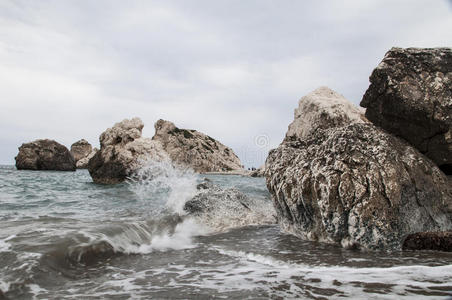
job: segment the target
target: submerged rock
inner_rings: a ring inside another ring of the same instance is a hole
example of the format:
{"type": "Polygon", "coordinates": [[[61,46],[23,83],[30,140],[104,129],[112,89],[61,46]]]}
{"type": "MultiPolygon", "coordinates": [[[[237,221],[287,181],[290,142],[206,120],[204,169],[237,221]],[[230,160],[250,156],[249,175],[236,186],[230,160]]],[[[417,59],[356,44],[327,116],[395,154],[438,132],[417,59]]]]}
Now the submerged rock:
{"type": "Polygon", "coordinates": [[[83,139],[80,140],[72,144],[70,150],[76,162],[77,162],[81,159],[84,158],[89,155],[92,151],[92,147],[90,143],[83,139]]]}
{"type": "Polygon", "coordinates": [[[204,181],[197,186],[198,192],[194,198],[185,203],[184,209],[190,215],[197,217],[203,223],[217,230],[221,230],[250,225],[259,225],[274,224],[276,221],[274,208],[269,200],[267,204],[263,199],[253,199],[247,196],[235,188],[231,188],[223,189],[214,184],[209,181],[204,181]]]}
{"type": "Polygon", "coordinates": [[[452,252],[452,230],[447,232],[422,232],[409,235],[405,240],[403,246],[403,250],[430,250],[445,251],[452,252]]]}
{"type": "Polygon", "coordinates": [[[385,56],[383,60],[373,72],[370,77],[371,83],[362,100],[361,106],[366,107],[366,117],[376,125],[408,141],[422,153],[431,158],[447,175],[452,175],[452,48],[421,49],[411,48],[406,49],[398,48],[392,48],[385,56]]]}
{"type": "Polygon", "coordinates": [[[29,143],[25,143],[20,146],[18,155],[15,158],[16,164],[16,168],[20,170],[47,170],[70,171],[76,171],[76,166],[75,161],[69,150],[64,146],[53,140],[45,139],[40,139],[29,143]]]}
{"type": "Polygon", "coordinates": [[[239,159],[231,149],[209,136],[195,130],[179,129],[171,122],[163,120],[158,120],[155,125],[155,133],[153,140],[161,143],[164,149],[168,154],[172,161],[180,165],[192,168],[195,172],[214,172],[236,170],[243,169],[239,159]]]}
{"type": "MultiPolygon", "coordinates": [[[[450,230],[452,226],[452,191],[445,176],[431,161],[405,142],[368,123],[364,123],[355,118],[348,117],[353,123],[347,125],[346,118],[336,127],[312,129],[308,135],[295,134],[269,153],[266,163],[266,176],[267,186],[272,195],[278,215],[278,220],[283,228],[305,239],[323,241],[341,244],[345,247],[376,249],[400,249],[407,234],[423,231],[437,231],[450,230]]],[[[305,117],[310,120],[323,117],[309,114],[323,114],[332,110],[310,110],[305,117]]],[[[304,102],[300,101],[301,108],[304,102]]]]}
{"type": "Polygon", "coordinates": [[[142,137],[143,122],[138,118],[134,118],[130,120],[126,119],[103,132],[100,137],[100,143],[101,147],[88,162],[88,170],[94,182],[99,183],[109,184],[122,182],[129,176],[143,165],[148,159],[157,160],[165,159],[166,155],[162,148],[160,143],[147,138],[142,137]]]}

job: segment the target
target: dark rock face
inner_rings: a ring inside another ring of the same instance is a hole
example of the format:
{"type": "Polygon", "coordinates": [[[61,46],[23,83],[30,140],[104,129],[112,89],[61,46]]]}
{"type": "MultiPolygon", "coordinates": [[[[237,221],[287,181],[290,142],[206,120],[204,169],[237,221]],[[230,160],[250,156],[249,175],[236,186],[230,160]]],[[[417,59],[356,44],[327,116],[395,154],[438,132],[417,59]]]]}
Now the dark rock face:
{"type": "Polygon", "coordinates": [[[87,157],[92,151],[92,147],[90,143],[83,139],[81,139],[71,145],[71,152],[74,157],[75,161],[77,162],[81,159],[87,157]]]}
{"type": "Polygon", "coordinates": [[[345,247],[357,246],[370,249],[400,249],[406,235],[414,232],[448,230],[452,229],[452,191],[447,183],[447,177],[429,160],[405,142],[369,124],[354,124],[349,126],[317,131],[305,139],[284,142],[276,149],[271,151],[266,163],[266,176],[268,189],[272,193],[280,223],[282,227],[306,239],[340,243],[345,247]]]}
{"type": "Polygon", "coordinates": [[[403,247],[404,250],[430,250],[445,251],[452,252],[452,230],[447,232],[424,232],[412,234],[407,237],[404,242],[403,247]]]}
{"type": "Polygon", "coordinates": [[[408,141],[422,153],[430,158],[448,175],[452,175],[452,48],[423,49],[409,48],[408,49],[392,48],[385,56],[383,60],[370,76],[371,83],[362,100],[361,106],[367,108],[365,116],[376,125],[408,141]]]}
{"type": "Polygon", "coordinates": [[[76,166],[75,161],[71,153],[65,146],[60,144],[55,141],[46,139],[41,139],[28,143],[24,143],[19,149],[19,154],[15,157],[16,163],[16,168],[20,170],[47,170],[70,171],[76,171],[76,166]]]}

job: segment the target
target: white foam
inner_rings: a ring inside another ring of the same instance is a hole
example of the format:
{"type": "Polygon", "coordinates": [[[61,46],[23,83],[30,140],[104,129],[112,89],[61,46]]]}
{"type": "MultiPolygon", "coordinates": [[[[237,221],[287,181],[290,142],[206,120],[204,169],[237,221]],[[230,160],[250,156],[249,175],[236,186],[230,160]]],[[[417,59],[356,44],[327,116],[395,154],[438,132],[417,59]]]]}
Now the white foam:
{"type": "Polygon", "coordinates": [[[6,238],[2,239],[0,239],[0,252],[5,252],[11,249],[11,243],[9,243],[7,242],[16,237],[15,233],[14,235],[11,235],[6,238]]]}
{"type": "Polygon", "coordinates": [[[265,281],[269,283],[288,282],[294,282],[292,276],[302,277],[304,282],[313,279],[320,280],[316,282],[310,281],[309,285],[327,289],[333,288],[347,295],[356,297],[358,295],[363,298],[372,299],[372,295],[364,291],[366,284],[374,284],[387,285],[393,291],[385,297],[378,296],[377,299],[394,299],[395,294],[399,294],[395,298],[422,299],[426,297],[406,292],[407,287],[414,286],[428,293],[431,287],[448,287],[452,281],[452,265],[434,266],[425,266],[421,265],[380,268],[356,268],[341,266],[312,266],[281,261],[268,256],[240,251],[234,251],[217,248],[212,248],[222,254],[240,259],[240,267],[235,266],[235,270],[227,270],[235,276],[226,276],[222,278],[210,279],[203,283],[212,287],[216,286],[219,280],[230,280],[235,277],[234,283],[223,284],[222,286],[236,286],[241,289],[253,289],[257,287],[259,281],[265,281]],[[338,280],[341,284],[340,288],[332,283],[338,280]],[[248,280],[244,280],[241,272],[247,274],[248,280]],[[273,273],[272,278],[267,278],[269,273],[273,273]]]}
{"type": "Polygon", "coordinates": [[[166,234],[155,236],[152,240],[149,246],[151,250],[165,250],[170,249],[179,250],[183,249],[194,248],[193,239],[194,236],[201,235],[208,233],[208,230],[202,226],[192,219],[188,218],[181,223],[176,226],[176,227],[173,235],[166,234]]]}
{"type": "Polygon", "coordinates": [[[162,194],[163,202],[169,210],[175,213],[184,214],[183,208],[186,201],[192,199],[196,193],[197,175],[190,169],[185,169],[175,166],[169,160],[159,161],[150,160],[142,163],[142,167],[138,170],[130,178],[129,185],[131,190],[135,192],[139,198],[148,201],[150,196],[162,194]]]}

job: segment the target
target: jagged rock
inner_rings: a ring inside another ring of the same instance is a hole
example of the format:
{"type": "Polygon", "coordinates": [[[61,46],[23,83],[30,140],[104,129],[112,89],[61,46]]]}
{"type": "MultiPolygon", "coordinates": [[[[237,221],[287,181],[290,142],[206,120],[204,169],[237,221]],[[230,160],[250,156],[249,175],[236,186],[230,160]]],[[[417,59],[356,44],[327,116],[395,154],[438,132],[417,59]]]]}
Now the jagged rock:
{"type": "Polygon", "coordinates": [[[88,167],[89,160],[100,150],[96,148],[93,148],[91,152],[86,156],[82,158],[76,162],[76,167],[79,169],[87,169],[88,167]]]}
{"type": "Polygon", "coordinates": [[[76,162],[76,163],[81,159],[87,157],[92,151],[92,147],[90,143],[83,139],[81,139],[71,145],[71,150],[70,150],[76,162]]]}
{"type": "Polygon", "coordinates": [[[412,234],[407,237],[404,242],[403,247],[404,250],[428,250],[445,251],[452,252],[452,230],[447,232],[424,232],[412,234]]]}
{"type": "Polygon", "coordinates": [[[406,49],[398,48],[392,48],[385,56],[383,60],[373,72],[370,77],[371,83],[362,100],[361,106],[366,107],[366,117],[376,125],[406,140],[431,159],[448,175],[452,175],[452,48],[421,49],[411,48],[406,49]]]}
{"type": "Polygon", "coordinates": [[[209,136],[195,130],[179,129],[171,122],[163,120],[158,120],[155,125],[155,134],[152,140],[161,142],[164,149],[168,154],[172,161],[179,165],[191,167],[195,172],[212,172],[242,169],[241,163],[239,159],[232,150],[209,136]]]}
{"type": "MultiPolygon", "coordinates": [[[[287,138],[278,148],[271,151],[266,162],[266,176],[267,186],[272,195],[277,212],[279,222],[283,228],[305,239],[338,243],[348,248],[389,249],[401,249],[405,237],[409,234],[417,232],[447,230],[452,229],[452,191],[447,178],[432,162],[404,141],[385,132],[369,123],[353,122],[349,125],[345,122],[338,122],[338,126],[325,129],[312,129],[307,136],[287,138]]],[[[307,114],[323,114],[325,110],[311,110],[307,114]]],[[[307,119],[316,119],[316,116],[306,116],[307,119]]]]}
{"type": "Polygon", "coordinates": [[[262,199],[257,201],[247,196],[235,188],[231,188],[223,189],[207,180],[206,180],[197,185],[198,192],[194,198],[185,203],[184,209],[189,215],[197,217],[201,222],[210,226],[216,229],[224,230],[236,227],[251,225],[257,225],[274,224],[276,220],[275,212],[270,200],[267,205],[263,204],[262,199]]]}
{"type": "Polygon", "coordinates": [[[94,182],[107,184],[118,183],[123,181],[143,165],[148,159],[157,160],[161,160],[167,157],[159,142],[146,138],[142,137],[143,122],[138,118],[134,118],[130,120],[126,119],[103,132],[100,137],[100,143],[101,147],[89,161],[88,168],[90,174],[94,182]]]}
{"type": "Polygon", "coordinates": [[[47,170],[70,171],[75,171],[76,169],[75,161],[69,150],[64,146],[53,140],[45,139],[41,139],[28,143],[23,143],[19,149],[19,154],[15,157],[16,163],[16,168],[20,170],[24,169],[31,170],[47,170]]]}
{"type": "Polygon", "coordinates": [[[295,138],[304,138],[316,130],[348,125],[352,123],[362,123],[366,122],[363,111],[356,107],[341,95],[327,87],[321,87],[300,99],[298,108],[294,112],[294,120],[289,126],[286,135],[286,139],[295,138]]]}

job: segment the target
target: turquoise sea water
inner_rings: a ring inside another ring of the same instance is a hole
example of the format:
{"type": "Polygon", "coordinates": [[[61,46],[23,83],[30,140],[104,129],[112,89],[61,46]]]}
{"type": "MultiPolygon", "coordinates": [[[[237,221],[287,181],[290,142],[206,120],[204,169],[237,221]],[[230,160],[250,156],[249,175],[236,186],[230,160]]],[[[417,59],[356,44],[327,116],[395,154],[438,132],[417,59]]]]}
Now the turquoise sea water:
{"type": "MultiPolygon", "coordinates": [[[[181,208],[196,192],[196,186],[205,176],[158,166],[150,172],[156,176],[139,176],[122,184],[109,186],[93,184],[87,170],[71,172],[33,171],[18,171],[12,166],[1,166],[0,171],[0,289],[6,299],[197,299],[225,298],[230,299],[340,299],[344,297],[356,299],[447,299],[452,293],[452,254],[436,252],[408,252],[402,253],[358,252],[342,249],[336,246],[307,242],[281,232],[276,224],[266,225],[242,226],[245,220],[235,220],[225,213],[215,212],[208,224],[186,216],[181,208]]],[[[262,205],[262,210],[273,214],[270,198],[262,178],[217,175],[207,177],[222,187],[235,187],[262,205]]]]}

